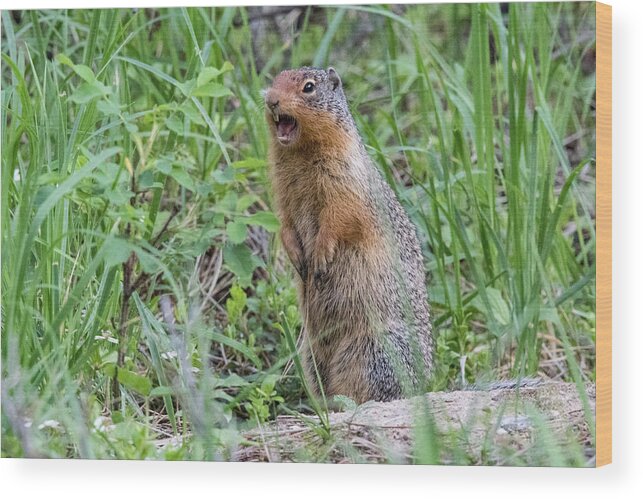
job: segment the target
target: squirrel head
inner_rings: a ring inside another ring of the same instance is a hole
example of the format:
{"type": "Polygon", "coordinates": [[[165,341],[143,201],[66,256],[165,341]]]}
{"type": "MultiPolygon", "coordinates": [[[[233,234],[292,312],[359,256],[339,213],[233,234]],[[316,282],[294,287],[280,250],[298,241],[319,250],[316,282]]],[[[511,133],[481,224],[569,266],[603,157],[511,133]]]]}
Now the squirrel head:
{"type": "Polygon", "coordinates": [[[315,68],[303,67],[298,69],[282,71],[274,80],[272,86],[264,92],[267,119],[271,134],[280,146],[289,147],[298,145],[336,141],[339,134],[345,134],[355,128],[349,112],[340,77],[334,68],[330,67],[326,70],[315,68]]]}

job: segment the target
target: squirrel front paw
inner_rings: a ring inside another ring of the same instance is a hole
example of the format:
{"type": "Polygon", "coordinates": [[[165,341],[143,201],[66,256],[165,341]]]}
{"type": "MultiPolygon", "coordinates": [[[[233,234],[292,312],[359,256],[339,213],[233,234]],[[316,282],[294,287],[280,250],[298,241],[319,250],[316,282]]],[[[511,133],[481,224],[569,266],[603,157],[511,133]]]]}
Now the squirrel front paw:
{"type": "Polygon", "coordinates": [[[327,241],[322,241],[318,240],[312,256],[313,274],[315,279],[319,279],[327,272],[328,266],[332,263],[335,253],[335,246],[334,242],[326,240],[327,241]]]}

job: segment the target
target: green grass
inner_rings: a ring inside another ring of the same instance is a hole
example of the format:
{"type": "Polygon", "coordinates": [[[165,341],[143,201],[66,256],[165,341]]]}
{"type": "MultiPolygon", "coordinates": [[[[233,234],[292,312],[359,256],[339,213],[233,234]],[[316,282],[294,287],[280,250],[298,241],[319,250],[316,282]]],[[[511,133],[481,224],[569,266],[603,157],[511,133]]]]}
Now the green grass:
{"type": "MultiPolygon", "coordinates": [[[[300,322],[289,268],[278,241],[265,172],[267,141],[260,92],[282,68],[310,64],[337,67],[367,149],[417,224],[424,252],[437,342],[435,390],[483,380],[536,375],[575,382],[584,398],[583,383],[595,379],[594,69],[591,64],[595,45],[593,4],[513,4],[503,13],[498,4],[304,9],[298,26],[281,32],[272,25],[253,33],[252,14],[243,8],[2,12],[2,447],[2,456],[194,459],[227,459],[245,430],[281,414],[317,413],[325,420],[325,408],[308,402],[299,379],[298,363],[283,376],[300,322]],[[183,435],[183,444],[158,450],[153,440],[183,435]],[[105,420],[116,426],[111,431],[95,431],[105,420]]],[[[419,439],[417,462],[435,462],[446,442],[427,434],[419,439]]],[[[578,454],[567,456],[545,437],[554,462],[579,464],[578,454]]],[[[327,441],[332,438],[325,423],[318,429],[327,441]]]]}

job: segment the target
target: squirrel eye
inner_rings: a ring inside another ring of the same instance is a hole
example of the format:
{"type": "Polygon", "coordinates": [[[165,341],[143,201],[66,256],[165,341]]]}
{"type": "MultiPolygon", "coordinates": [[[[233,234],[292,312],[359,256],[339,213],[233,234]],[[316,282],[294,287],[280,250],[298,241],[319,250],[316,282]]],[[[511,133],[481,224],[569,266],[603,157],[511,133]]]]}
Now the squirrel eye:
{"type": "Polygon", "coordinates": [[[306,83],[303,89],[303,92],[306,93],[311,93],[314,89],[314,83],[309,81],[309,82],[306,83]]]}

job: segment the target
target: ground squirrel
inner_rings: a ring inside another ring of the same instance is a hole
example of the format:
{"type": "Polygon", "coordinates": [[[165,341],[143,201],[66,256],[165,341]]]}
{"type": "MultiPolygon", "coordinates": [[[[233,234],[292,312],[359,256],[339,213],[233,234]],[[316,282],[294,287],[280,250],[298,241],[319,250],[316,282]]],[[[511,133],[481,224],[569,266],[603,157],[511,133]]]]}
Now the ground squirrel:
{"type": "Polygon", "coordinates": [[[303,327],[302,359],[310,385],[320,394],[320,384],[325,396],[345,395],[360,403],[369,400],[385,401],[404,397],[424,388],[431,369],[433,348],[422,256],[415,228],[389,186],[369,158],[348,108],[339,75],[332,67],[327,70],[306,67],[281,72],[264,95],[270,132],[269,169],[281,229],[280,236],[288,256],[296,270],[303,327]]]}

